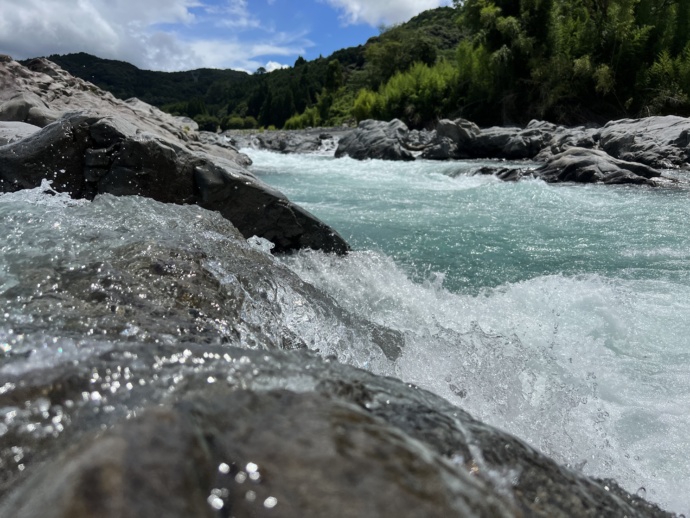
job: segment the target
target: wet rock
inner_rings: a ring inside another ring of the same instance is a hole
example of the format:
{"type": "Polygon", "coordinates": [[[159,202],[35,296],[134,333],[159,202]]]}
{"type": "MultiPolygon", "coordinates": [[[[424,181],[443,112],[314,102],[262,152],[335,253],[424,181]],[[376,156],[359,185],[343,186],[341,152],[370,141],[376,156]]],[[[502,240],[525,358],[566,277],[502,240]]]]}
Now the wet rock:
{"type": "MultiPolygon", "coordinates": [[[[228,347],[191,346],[183,353],[173,344],[142,348],[133,342],[113,353],[92,358],[89,365],[64,365],[61,377],[98,376],[101,398],[82,398],[74,382],[53,393],[47,376],[24,375],[24,388],[5,388],[0,403],[7,404],[14,392],[35,384],[45,387],[29,406],[48,420],[58,412],[66,428],[57,436],[47,435],[38,441],[9,433],[0,438],[0,452],[12,444],[21,448],[24,470],[1,484],[0,515],[17,517],[150,516],[153,509],[164,510],[167,516],[312,516],[524,516],[659,517],[671,515],[622,490],[612,482],[595,480],[560,466],[517,439],[481,423],[439,397],[391,378],[380,377],[305,353],[257,352],[228,347]],[[132,388],[126,389],[109,373],[122,372],[132,388]]],[[[19,412],[17,420],[32,419],[40,429],[43,418],[19,412]]]]}
{"type": "Polygon", "coordinates": [[[545,162],[549,160],[554,156],[570,148],[575,147],[590,149],[594,149],[598,146],[599,128],[587,128],[583,126],[570,128],[558,126],[555,131],[548,145],[541,150],[533,159],[537,162],[545,162]]]}
{"type": "Polygon", "coordinates": [[[533,178],[532,169],[522,168],[496,167],[488,166],[484,166],[471,171],[471,175],[491,175],[503,181],[512,182],[518,181],[524,178],[533,178]]]}
{"type": "Polygon", "coordinates": [[[9,122],[0,121],[0,146],[1,146],[18,141],[31,135],[40,129],[38,126],[36,126],[22,122],[7,121],[9,122]]]}
{"type": "Polygon", "coordinates": [[[442,119],[437,123],[435,137],[426,148],[422,154],[422,158],[432,160],[442,160],[468,158],[472,154],[468,151],[472,146],[474,140],[482,131],[473,123],[464,119],[457,119],[453,121],[446,119],[442,119]]]}
{"type": "Polygon", "coordinates": [[[405,143],[409,130],[405,124],[396,119],[390,122],[367,120],[360,122],[357,129],[344,136],[340,140],[335,154],[336,158],[347,156],[358,160],[373,159],[378,159],[400,161],[410,161],[415,159],[414,154],[405,148],[405,143]]]}
{"type": "Polygon", "coordinates": [[[278,252],[307,247],[340,253],[348,251],[348,245],[338,234],[306,211],[289,202],[285,196],[270,188],[243,168],[252,162],[232,146],[219,139],[201,138],[182,121],[136,99],[120,101],[89,83],[71,76],[51,62],[36,58],[25,67],[12,60],[0,63],[0,119],[33,123],[44,129],[0,149],[0,193],[38,187],[44,178],[52,182],[55,190],[69,193],[74,197],[92,199],[96,194],[137,195],[150,197],[158,201],[183,204],[194,203],[219,212],[232,221],[247,238],[256,235],[274,241],[278,252]]]}
{"type": "Polygon", "coordinates": [[[601,148],[612,156],[623,160],[637,162],[656,168],[688,167],[690,160],[690,119],[674,116],[658,116],[639,119],[627,119],[609,122],[600,130],[601,148]]]}
{"type": "Polygon", "coordinates": [[[576,148],[571,148],[555,156],[545,164],[533,171],[534,176],[551,183],[556,182],[596,183],[615,184],[633,184],[658,185],[654,179],[661,176],[660,172],[643,164],[618,160],[599,150],[576,148]]]}

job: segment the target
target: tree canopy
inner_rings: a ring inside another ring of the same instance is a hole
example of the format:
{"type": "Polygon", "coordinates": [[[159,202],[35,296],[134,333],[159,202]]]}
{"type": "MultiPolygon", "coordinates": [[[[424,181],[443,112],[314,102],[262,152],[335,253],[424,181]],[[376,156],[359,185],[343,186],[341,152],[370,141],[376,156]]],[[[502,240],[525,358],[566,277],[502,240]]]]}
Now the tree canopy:
{"type": "Polygon", "coordinates": [[[402,25],[382,28],[380,35],[359,46],[346,49],[309,61],[300,56],[292,67],[271,72],[260,70],[253,74],[231,71],[205,70],[171,73],[141,71],[129,64],[104,60],[83,54],[50,57],[60,65],[123,98],[134,96],[174,113],[195,117],[207,127],[298,127],[341,124],[372,117],[387,119],[398,117],[414,127],[430,126],[440,117],[464,116],[481,124],[525,123],[534,117],[561,123],[603,122],[612,118],[658,114],[690,114],[690,0],[457,0],[454,6],[426,11],[402,25]]]}

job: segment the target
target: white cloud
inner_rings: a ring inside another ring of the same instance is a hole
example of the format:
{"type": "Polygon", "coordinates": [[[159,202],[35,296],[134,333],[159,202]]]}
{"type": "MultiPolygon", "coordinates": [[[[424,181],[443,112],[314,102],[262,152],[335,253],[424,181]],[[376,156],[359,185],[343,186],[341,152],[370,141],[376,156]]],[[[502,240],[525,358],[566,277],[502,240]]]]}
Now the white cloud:
{"type": "Polygon", "coordinates": [[[381,24],[392,24],[404,22],[423,11],[452,4],[452,0],[326,0],[327,3],[342,11],[342,18],[349,24],[365,23],[375,27],[381,24]]]}
{"type": "Polygon", "coordinates": [[[220,16],[220,19],[216,22],[218,26],[235,29],[261,28],[261,21],[249,12],[247,0],[227,0],[225,5],[208,7],[207,12],[215,16],[220,16]]]}
{"type": "Polygon", "coordinates": [[[266,63],[264,67],[267,71],[267,72],[271,72],[280,69],[289,68],[290,65],[284,64],[279,63],[275,61],[270,61],[266,63]]]}
{"type": "Polygon", "coordinates": [[[261,66],[266,66],[266,56],[285,56],[303,54],[312,44],[303,33],[275,33],[251,13],[246,0],[1,0],[2,8],[0,19],[0,53],[9,54],[16,59],[76,52],[86,52],[105,58],[127,61],[141,68],[159,70],[180,70],[204,67],[237,69],[252,72],[261,66]],[[239,33],[259,29],[261,43],[253,43],[245,37],[241,41],[239,33]]]}
{"type": "Polygon", "coordinates": [[[104,57],[129,61],[139,66],[172,69],[192,65],[196,57],[185,49],[175,34],[163,32],[155,27],[164,24],[194,24],[195,17],[191,9],[200,5],[197,0],[70,0],[3,0],[3,12],[0,18],[0,52],[5,52],[18,59],[43,55],[85,51],[104,57]]]}

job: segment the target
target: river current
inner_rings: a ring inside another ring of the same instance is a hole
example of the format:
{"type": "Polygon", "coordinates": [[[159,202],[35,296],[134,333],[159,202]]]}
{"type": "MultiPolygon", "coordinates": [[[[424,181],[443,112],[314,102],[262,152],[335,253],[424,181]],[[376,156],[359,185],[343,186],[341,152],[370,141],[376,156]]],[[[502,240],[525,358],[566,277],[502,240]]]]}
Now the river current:
{"type": "MultiPolygon", "coordinates": [[[[615,479],[626,489],[677,513],[690,514],[690,234],[690,190],[685,183],[673,188],[549,185],[537,180],[505,184],[491,177],[467,175],[482,162],[360,162],[317,155],[282,155],[248,149],[254,173],[338,230],[355,249],[345,257],[307,251],[275,260],[267,253],[271,244],[259,239],[242,240],[221,216],[196,207],[167,205],[143,198],[100,196],[90,203],[52,192],[47,183],[40,188],[0,196],[0,395],[13,388],[3,380],[69,364],[99,365],[96,357],[119,346],[235,345],[246,348],[306,346],[377,374],[394,375],[438,394],[482,420],[512,433],[558,461],[590,475],[615,479]],[[382,350],[388,336],[403,342],[400,351],[382,350]]],[[[0,437],[57,436],[68,423],[38,422],[30,409],[51,403],[41,398],[26,410],[0,407],[0,437]]],[[[24,470],[24,458],[13,453],[2,470],[24,470]]],[[[172,371],[170,379],[158,378],[163,391],[173,389],[178,372],[172,371]]]]}
{"type": "MultiPolygon", "coordinates": [[[[343,258],[305,251],[283,261],[305,280],[328,293],[349,311],[405,334],[403,354],[390,366],[398,377],[439,394],[484,421],[516,435],[557,460],[592,476],[614,478],[627,489],[680,514],[690,511],[690,205],[690,189],[686,183],[670,188],[611,186],[551,185],[535,180],[507,184],[490,177],[467,174],[486,162],[400,163],[338,159],[317,155],[280,155],[264,151],[246,150],[254,161],[253,172],[338,230],[356,250],[343,258]]],[[[348,361],[366,368],[368,360],[355,354],[348,361]]]]}

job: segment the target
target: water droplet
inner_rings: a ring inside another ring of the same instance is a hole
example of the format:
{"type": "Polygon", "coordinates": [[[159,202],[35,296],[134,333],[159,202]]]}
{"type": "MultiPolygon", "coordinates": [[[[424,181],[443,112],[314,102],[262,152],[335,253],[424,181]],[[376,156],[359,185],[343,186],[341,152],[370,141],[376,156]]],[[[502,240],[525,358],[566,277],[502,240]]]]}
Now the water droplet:
{"type": "Polygon", "coordinates": [[[645,498],[646,496],[646,489],[645,487],[641,487],[637,490],[636,495],[641,498],[645,498]]]}
{"type": "Polygon", "coordinates": [[[209,504],[213,509],[218,510],[222,509],[224,507],[224,503],[222,499],[217,496],[213,494],[209,496],[207,500],[209,504]]]}
{"type": "Polygon", "coordinates": [[[266,509],[271,509],[275,507],[276,506],[278,502],[277,498],[271,496],[271,497],[266,498],[264,502],[264,507],[268,508],[266,509]]]}
{"type": "Polygon", "coordinates": [[[246,500],[253,502],[256,500],[256,494],[255,492],[250,490],[251,491],[247,491],[247,492],[245,495],[246,500]]]}
{"type": "Polygon", "coordinates": [[[254,473],[258,471],[258,465],[252,462],[251,462],[246,465],[246,469],[247,473],[254,473]]]}
{"type": "Polygon", "coordinates": [[[218,466],[218,470],[220,473],[227,474],[228,474],[230,470],[230,466],[226,463],[222,463],[218,466]]]}

